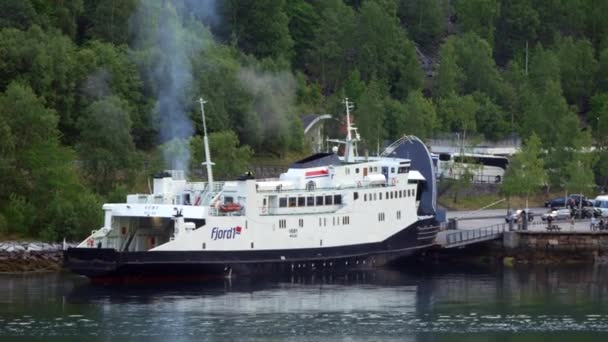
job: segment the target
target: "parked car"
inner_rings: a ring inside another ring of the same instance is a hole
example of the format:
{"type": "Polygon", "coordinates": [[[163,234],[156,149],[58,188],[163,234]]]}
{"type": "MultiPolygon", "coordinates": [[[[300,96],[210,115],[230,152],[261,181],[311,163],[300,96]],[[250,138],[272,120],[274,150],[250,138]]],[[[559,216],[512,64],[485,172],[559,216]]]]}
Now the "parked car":
{"type": "Polygon", "coordinates": [[[584,207],[589,206],[593,206],[593,202],[589,200],[584,196],[579,194],[572,194],[567,197],[567,202],[565,197],[561,197],[555,198],[549,201],[545,202],[545,207],[552,208],[552,209],[561,208],[567,207],[567,204],[570,204],[573,200],[575,206],[579,207],[582,199],[582,206],[584,207]]]}
{"type": "Polygon", "coordinates": [[[542,215],[541,217],[542,221],[547,221],[548,218],[551,217],[553,221],[562,220],[566,220],[571,218],[571,210],[566,208],[562,208],[564,209],[553,210],[549,211],[549,212],[542,215]]]}
{"type": "Polygon", "coordinates": [[[594,208],[597,214],[599,211],[599,215],[595,217],[603,216],[601,217],[608,217],[608,196],[603,195],[605,196],[597,196],[593,202],[594,202],[594,208]]]}
{"type": "MultiPolygon", "coordinates": [[[[519,209],[511,213],[508,213],[505,218],[506,223],[508,223],[512,221],[517,223],[520,218],[524,211],[525,210],[519,209]]],[[[527,211],[527,216],[528,222],[532,222],[534,218],[533,212],[527,211]]]]}

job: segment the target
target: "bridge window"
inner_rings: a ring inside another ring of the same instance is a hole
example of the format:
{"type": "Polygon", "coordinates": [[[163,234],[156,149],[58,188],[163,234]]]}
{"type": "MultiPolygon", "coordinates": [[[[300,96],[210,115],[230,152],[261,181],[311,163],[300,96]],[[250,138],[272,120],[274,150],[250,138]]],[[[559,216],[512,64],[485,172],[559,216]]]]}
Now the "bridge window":
{"type": "Polygon", "coordinates": [[[364,194],[364,201],[367,201],[367,194],[364,194]]]}
{"type": "Polygon", "coordinates": [[[382,193],[379,193],[379,200],[382,200],[382,193]]]}
{"type": "Polygon", "coordinates": [[[318,206],[322,206],[324,202],[323,200],[323,196],[316,196],[316,205],[318,206]]]}
{"type": "Polygon", "coordinates": [[[304,219],[299,219],[299,226],[302,227],[304,226],[304,219]]]}
{"type": "Polygon", "coordinates": [[[279,207],[287,207],[287,198],[280,198],[279,201],[279,207]]]}
{"type": "Polygon", "coordinates": [[[357,200],[359,197],[358,192],[354,192],[353,196],[354,194],[354,200],[357,200]]]}
{"type": "Polygon", "coordinates": [[[332,205],[332,197],[331,195],[327,195],[326,197],[325,195],[325,204],[328,205],[332,205]]]}
{"type": "Polygon", "coordinates": [[[373,195],[373,199],[376,200],[377,200],[377,195],[375,192],[373,195]]]}
{"type": "Polygon", "coordinates": [[[334,204],[339,205],[343,204],[342,203],[342,196],[340,195],[334,195],[334,204]]]}
{"type": "Polygon", "coordinates": [[[314,206],[315,202],[314,200],[314,196],[310,196],[308,197],[307,198],[307,206],[314,206]]]}
{"type": "Polygon", "coordinates": [[[409,167],[404,166],[400,166],[398,169],[398,173],[401,174],[410,172],[409,171],[409,167]]]}
{"type": "Polygon", "coordinates": [[[290,197],[289,200],[289,207],[296,207],[296,197],[290,197]]]}
{"type": "Polygon", "coordinates": [[[285,219],[281,219],[280,221],[279,219],[279,228],[286,228],[286,221],[285,219]]]}
{"type": "Polygon", "coordinates": [[[298,197],[298,206],[300,207],[304,207],[305,205],[306,198],[304,197],[298,197]]]}
{"type": "Polygon", "coordinates": [[[224,198],[224,203],[233,203],[234,201],[233,197],[231,196],[227,196],[225,197],[224,198]]]}
{"type": "Polygon", "coordinates": [[[314,191],[316,187],[316,185],[314,181],[309,181],[306,186],[306,189],[309,191],[314,191]]]}
{"type": "Polygon", "coordinates": [[[393,166],[391,169],[391,173],[395,173],[395,169],[393,166]]]}
{"type": "Polygon", "coordinates": [[[355,168],[355,173],[359,174],[357,173],[359,173],[359,168],[355,168]]]}

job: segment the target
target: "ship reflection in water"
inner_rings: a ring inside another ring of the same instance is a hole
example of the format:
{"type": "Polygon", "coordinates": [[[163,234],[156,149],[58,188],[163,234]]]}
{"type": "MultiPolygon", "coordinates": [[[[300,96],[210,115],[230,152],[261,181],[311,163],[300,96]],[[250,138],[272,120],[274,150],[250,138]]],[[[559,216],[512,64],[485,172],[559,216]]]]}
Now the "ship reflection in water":
{"type": "Polygon", "coordinates": [[[298,341],[371,341],[384,340],[407,341],[535,341],[544,339],[554,341],[605,341],[608,334],[608,267],[555,266],[492,270],[436,270],[380,271],[270,279],[237,279],[176,285],[160,284],[145,285],[135,284],[108,287],[92,285],[82,278],[61,274],[26,276],[0,276],[0,341],[109,341],[120,340],[173,341],[224,340],[253,341],[281,340],[298,341]]]}

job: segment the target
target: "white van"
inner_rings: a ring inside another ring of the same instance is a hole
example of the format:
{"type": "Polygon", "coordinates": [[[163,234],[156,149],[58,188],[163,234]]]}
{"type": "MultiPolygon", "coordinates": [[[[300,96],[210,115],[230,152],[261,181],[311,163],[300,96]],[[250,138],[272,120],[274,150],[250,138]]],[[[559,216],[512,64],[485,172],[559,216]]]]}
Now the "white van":
{"type": "Polygon", "coordinates": [[[608,196],[598,196],[594,199],[593,204],[594,202],[594,208],[601,210],[602,216],[603,217],[608,217],[608,196]]]}

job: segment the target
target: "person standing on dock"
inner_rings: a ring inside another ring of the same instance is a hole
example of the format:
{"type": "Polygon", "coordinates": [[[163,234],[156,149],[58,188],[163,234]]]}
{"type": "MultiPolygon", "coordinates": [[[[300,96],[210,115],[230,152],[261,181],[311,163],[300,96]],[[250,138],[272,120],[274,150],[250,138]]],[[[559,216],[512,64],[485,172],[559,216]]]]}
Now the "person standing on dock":
{"type": "Polygon", "coordinates": [[[590,230],[593,231],[596,229],[596,220],[595,215],[593,215],[591,216],[590,225],[590,230]]]}

